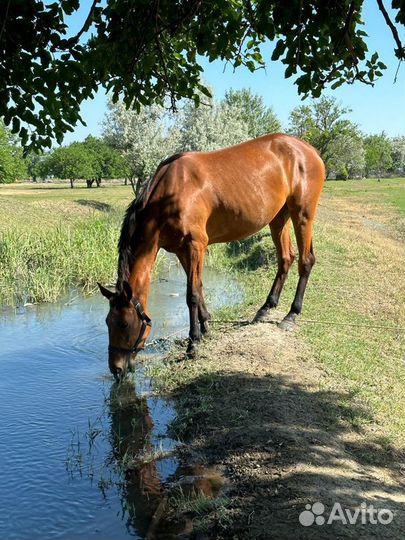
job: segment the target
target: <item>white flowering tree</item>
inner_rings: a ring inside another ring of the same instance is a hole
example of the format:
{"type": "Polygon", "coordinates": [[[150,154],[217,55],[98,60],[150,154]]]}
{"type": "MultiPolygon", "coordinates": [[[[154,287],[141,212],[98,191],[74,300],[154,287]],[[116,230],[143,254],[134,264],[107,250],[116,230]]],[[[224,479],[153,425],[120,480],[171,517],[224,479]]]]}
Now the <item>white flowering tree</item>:
{"type": "Polygon", "coordinates": [[[248,125],[249,137],[254,138],[270,133],[280,132],[283,128],[272,107],[266,106],[263,97],[252,92],[250,88],[244,88],[239,90],[230,90],[225,93],[224,103],[232,107],[238,107],[241,112],[241,118],[248,125]]]}
{"type": "Polygon", "coordinates": [[[133,186],[136,186],[135,190],[137,194],[140,188],[155,171],[160,161],[178,150],[179,138],[178,131],[173,125],[172,114],[168,113],[163,107],[157,105],[142,107],[139,112],[132,110],[127,110],[124,104],[118,101],[116,104],[111,103],[103,125],[103,137],[107,143],[120,151],[125,159],[128,170],[128,178],[133,186]]]}
{"type": "Polygon", "coordinates": [[[241,117],[241,112],[238,106],[231,106],[224,102],[220,103],[212,99],[209,101],[204,97],[205,103],[201,103],[199,107],[195,107],[194,103],[190,102],[186,104],[180,114],[180,148],[184,151],[208,151],[215,150],[236,144],[249,139],[249,130],[248,126],[241,117]]]}

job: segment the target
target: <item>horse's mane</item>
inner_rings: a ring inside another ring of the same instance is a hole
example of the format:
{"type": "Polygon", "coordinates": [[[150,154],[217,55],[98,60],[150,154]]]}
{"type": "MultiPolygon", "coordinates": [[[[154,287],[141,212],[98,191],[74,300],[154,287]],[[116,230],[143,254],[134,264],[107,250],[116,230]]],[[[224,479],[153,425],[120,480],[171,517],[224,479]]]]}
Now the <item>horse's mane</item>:
{"type": "Polygon", "coordinates": [[[163,160],[158,166],[154,175],[145,185],[140,193],[135,200],[131,202],[126,211],[122,225],[118,245],[119,260],[118,261],[118,274],[116,287],[117,291],[121,291],[123,286],[123,281],[128,280],[132,266],[134,262],[133,248],[135,247],[135,234],[138,215],[145,207],[152,193],[163,175],[158,174],[164,166],[169,164],[176,160],[184,154],[177,153],[163,160]]]}

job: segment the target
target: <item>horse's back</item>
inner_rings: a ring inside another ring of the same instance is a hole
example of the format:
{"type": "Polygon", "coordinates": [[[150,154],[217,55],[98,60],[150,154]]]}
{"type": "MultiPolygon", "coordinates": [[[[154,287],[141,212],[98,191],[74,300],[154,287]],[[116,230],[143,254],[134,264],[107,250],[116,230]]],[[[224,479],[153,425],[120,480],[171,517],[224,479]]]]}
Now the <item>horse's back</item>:
{"type": "Polygon", "coordinates": [[[213,191],[225,197],[230,194],[229,188],[235,185],[238,190],[245,190],[249,188],[258,189],[265,187],[291,193],[295,188],[297,183],[311,177],[314,182],[323,183],[325,175],[324,165],[317,151],[309,144],[298,138],[288,135],[278,133],[266,135],[223,149],[207,152],[189,152],[179,155],[176,160],[171,161],[168,168],[175,174],[177,182],[182,182],[182,187],[187,188],[186,183],[190,183],[194,189],[202,188],[207,189],[207,183],[213,191]]]}

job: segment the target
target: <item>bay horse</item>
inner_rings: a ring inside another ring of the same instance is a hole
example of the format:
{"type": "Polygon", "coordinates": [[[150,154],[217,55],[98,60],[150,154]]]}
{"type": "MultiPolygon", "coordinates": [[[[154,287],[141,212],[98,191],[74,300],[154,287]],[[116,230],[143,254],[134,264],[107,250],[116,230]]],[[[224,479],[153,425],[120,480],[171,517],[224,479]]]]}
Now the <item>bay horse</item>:
{"type": "Polygon", "coordinates": [[[176,254],[187,275],[187,302],[190,318],[188,355],[192,357],[197,343],[208,330],[209,315],[204,299],[202,287],[202,275],[207,247],[211,244],[239,240],[255,234],[268,224],[277,251],[278,269],[267,299],[254,318],[254,322],[261,320],[271,308],[276,307],[294,256],[290,235],[291,221],[294,227],[298,249],[298,268],[299,278],[295,296],[289,312],[280,324],[283,329],[293,325],[296,317],[301,312],[304,293],[311,270],[315,262],[312,240],[312,228],[318,202],[325,179],[325,166],[317,151],[309,144],[297,138],[283,134],[270,134],[219,151],[181,153],[164,160],[140,196],[131,203],[124,218],[118,246],[119,255],[116,291],[111,291],[100,285],[100,291],[110,302],[110,309],[106,320],[109,336],[109,367],[116,379],[120,379],[131,365],[130,358],[143,348],[151,329],[148,307],[148,297],[153,267],[160,248],[176,254]]]}

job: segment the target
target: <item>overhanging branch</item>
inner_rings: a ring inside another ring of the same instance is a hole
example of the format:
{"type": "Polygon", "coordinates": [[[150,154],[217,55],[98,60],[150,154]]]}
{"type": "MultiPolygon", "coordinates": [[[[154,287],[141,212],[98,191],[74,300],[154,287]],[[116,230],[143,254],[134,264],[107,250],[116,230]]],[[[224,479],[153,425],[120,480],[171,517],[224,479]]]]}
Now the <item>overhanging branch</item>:
{"type": "Polygon", "coordinates": [[[400,39],[397,29],[394,24],[391,20],[382,0],[377,0],[378,7],[382,13],[387,24],[391,30],[393,36],[398,48],[397,53],[398,58],[405,60],[405,49],[400,39]]]}

